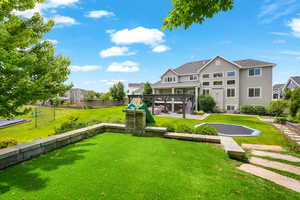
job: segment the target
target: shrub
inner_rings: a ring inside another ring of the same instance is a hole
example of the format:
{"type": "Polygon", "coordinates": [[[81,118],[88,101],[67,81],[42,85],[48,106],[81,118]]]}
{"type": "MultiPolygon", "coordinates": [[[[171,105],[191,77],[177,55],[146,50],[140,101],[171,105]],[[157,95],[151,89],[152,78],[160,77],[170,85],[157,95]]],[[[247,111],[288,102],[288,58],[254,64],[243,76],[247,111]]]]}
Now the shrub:
{"type": "Polygon", "coordinates": [[[298,111],[300,108],[300,87],[297,88],[292,91],[291,99],[290,108],[290,113],[292,117],[295,117],[296,116],[298,111]]]}
{"type": "Polygon", "coordinates": [[[206,113],[202,110],[198,110],[200,111],[196,111],[195,114],[198,115],[204,115],[206,113]]]}
{"type": "Polygon", "coordinates": [[[208,96],[200,96],[198,101],[199,105],[199,108],[205,112],[213,112],[216,105],[216,103],[214,99],[212,98],[214,97],[208,96]]]}
{"type": "Polygon", "coordinates": [[[214,127],[203,125],[200,126],[194,129],[193,133],[197,134],[210,135],[218,135],[217,131],[214,127]]]}
{"type": "Polygon", "coordinates": [[[69,121],[63,123],[60,127],[55,129],[55,134],[58,134],[66,132],[73,130],[79,129],[84,127],[88,126],[88,123],[78,122],[79,118],[77,117],[71,117],[70,116],[69,121]]]}
{"type": "Polygon", "coordinates": [[[245,105],[241,106],[241,113],[248,114],[254,114],[255,112],[255,107],[252,105],[245,105]]]}
{"type": "Polygon", "coordinates": [[[177,124],[175,128],[176,132],[181,133],[192,133],[193,132],[193,128],[192,128],[189,126],[185,124],[177,124]]]}
{"type": "Polygon", "coordinates": [[[276,101],[271,101],[268,107],[268,112],[270,115],[277,116],[281,116],[279,115],[283,114],[284,110],[286,109],[288,105],[287,101],[283,100],[274,100],[276,101]]]}
{"type": "Polygon", "coordinates": [[[268,112],[266,112],[266,108],[263,106],[259,105],[255,105],[254,108],[254,110],[255,114],[260,115],[264,115],[268,112]]]}
{"type": "Polygon", "coordinates": [[[297,111],[296,119],[300,121],[300,108],[298,112],[297,111]]]}
{"type": "Polygon", "coordinates": [[[13,138],[1,138],[0,141],[0,149],[5,148],[16,145],[17,144],[18,144],[17,140],[13,138]]]}
{"type": "Polygon", "coordinates": [[[276,117],[275,122],[276,123],[282,124],[286,124],[287,120],[286,118],[282,117],[276,117]]]}

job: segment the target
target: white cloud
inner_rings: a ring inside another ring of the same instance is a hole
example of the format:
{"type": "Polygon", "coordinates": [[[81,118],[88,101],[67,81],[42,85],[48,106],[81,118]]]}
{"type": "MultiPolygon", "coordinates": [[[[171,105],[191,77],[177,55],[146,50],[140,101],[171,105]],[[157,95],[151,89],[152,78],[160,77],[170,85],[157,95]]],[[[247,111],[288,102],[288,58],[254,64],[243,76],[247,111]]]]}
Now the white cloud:
{"type": "Polygon", "coordinates": [[[292,30],[293,35],[296,37],[300,37],[300,18],[295,18],[291,20],[288,24],[288,25],[292,30]]]}
{"type": "Polygon", "coordinates": [[[63,16],[57,15],[52,18],[55,22],[57,25],[64,26],[68,26],[78,24],[75,19],[67,16],[63,16]]]}
{"type": "Polygon", "coordinates": [[[110,72],[135,72],[140,70],[138,66],[139,66],[139,64],[135,62],[131,61],[124,61],[126,62],[117,63],[119,62],[114,62],[110,65],[108,66],[107,71],[110,72]]]}
{"type": "Polygon", "coordinates": [[[115,32],[115,29],[110,29],[106,30],[106,33],[111,34],[115,32]]]}
{"type": "Polygon", "coordinates": [[[43,15],[43,11],[47,11],[45,10],[56,8],[70,6],[80,1],[78,0],[49,0],[43,3],[37,3],[33,9],[22,11],[13,11],[16,15],[21,16],[25,18],[29,18],[32,17],[35,13],[39,13],[42,15],[43,15]]]}
{"type": "Polygon", "coordinates": [[[96,18],[109,17],[114,16],[116,15],[112,12],[111,12],[104,10],[97,10],[93,11],[91,11],[85,16],[87,17],[92,18],[96,18]]]}
{"type": "Polygon", "coordinates": [[[136,52],[131,52],[130,53],[129,48],[125,47],[121,47],[116,46],[109,48],[101,51],[100,54],[101,57],[103,58],[115,56],[128,56],[136,54],[134,53],[136,52]]]}
{"type": "Polygon", "coordinates": [[[281,32],[270,32],[270,34],[280,36],[285,36],[289,35],[289,33],[281,32]]]}
{"type": "Polygon", "coordinates": [[[271,1],[264,1],[264,3],[259,14],[258,15],[260,22],[264,24],[273,22],[275,20],[288,15],[295,11],[299,8],[299,3],[298,5],[297,0],[284,0],[286,1],[278,0],[275,0],[271,1]]]}
{"type": "Polygon", "coordinates": [[[156,53],[160,53],[170,50],[170,48],[168,46],[164,45],[160,45],[156,46],[151,50],[156,53]]]}
{"type": "Polygon", "coordinates": [[[273,43],[276,44],[285,44],[286,42],[286,40],[279,39],[277,40],[273,40],[273,43]]]}
{"type": "Polygon", "coordinates": [[[157,29],[150,29],[142,27],[136,27],[138,28],[130,29],[132,30],[126,29],[120,30],[111,34],[111,41],[117,44],[128,44],[141,43],[147,45],[156,46],[161,43],[164,42],[163,37],[164,37],[164,33],[157,29]]]}
{"type": "Polygon", "coordinates": [[[122,83],[126,82],[126,80],[100,80],[100,82],[106,85],[113,85],[119,82],[123,82],[122,83]]]}
{"type": "Polygon", "coordinates": [[[94,71],[100,69],[101,69],[101,67],[96,65],[92,65],[78,66],[75,65],[71,66],[71,71],[76,72],[83,72],[94,71]]]}
{"type": "Polygon", "coordinates": [[[289,55],[300,56],[300,51],[290,50],[286,50],[282,51],[279,53],[284,54],[289,55]]]}

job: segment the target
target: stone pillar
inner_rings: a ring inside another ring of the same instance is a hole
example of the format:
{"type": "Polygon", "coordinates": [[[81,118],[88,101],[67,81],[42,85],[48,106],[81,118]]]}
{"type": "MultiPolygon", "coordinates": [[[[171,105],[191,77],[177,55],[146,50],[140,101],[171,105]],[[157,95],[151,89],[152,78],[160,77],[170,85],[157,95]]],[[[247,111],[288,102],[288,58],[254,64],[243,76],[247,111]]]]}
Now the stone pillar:
{"type": "Polygon", "coordinates": [[[198,111],[198,100],[199,92],[198,94],[199,88],[197,87],[195,87],[195,111],[198,111]]]}
{"type": "MultiPolygon", "coordinates": [[[[171,110],[174,114],[175,111],[174,98],[172,98],[172,101],[171,106],[172,106],[171,110]]],[[[175,88],[172,88],[172,94],[175,94],[175,88]]]]}
{"type": "Polygon", "coordinates": [[[146,115],[144,110],[127,110],[129,109],[125,110],[126,116],[126,130],[128,133],[132,133],[139,136],[143,135],[145,130],[146,124],[146,115]]]}

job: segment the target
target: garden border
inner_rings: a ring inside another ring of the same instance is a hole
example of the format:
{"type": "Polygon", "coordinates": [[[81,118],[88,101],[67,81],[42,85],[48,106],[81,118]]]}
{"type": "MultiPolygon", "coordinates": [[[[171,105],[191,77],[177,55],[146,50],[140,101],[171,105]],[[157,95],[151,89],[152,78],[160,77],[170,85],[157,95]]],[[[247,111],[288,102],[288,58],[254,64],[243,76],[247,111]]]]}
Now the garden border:
{"type": "MultiPolygon", "coordinates": [[[[2,149],[0,149],[0,170],[10,166],[41,155],[69,144],[75,143],[84,139],[100,134],[107,132],[124,133],[129,133],[127,129],[125,124],[118,124],[103,123],[76,130],[71,131],[64,133],[55,135],[45,138],[35,140],[31,142],[25,143],[10,147],[2,149]]],[[[167,128],[161,127],[145,127],[143,134],[138,136],[161,137],[177,139],[181,139],[199,142],[205,142],[222,144],[222,145],[229,157],[240,160],[244,159],[243,158],[245,153],[243,149],[230,137],[214,136],[191,134],[167,133],[167,128]]]]}

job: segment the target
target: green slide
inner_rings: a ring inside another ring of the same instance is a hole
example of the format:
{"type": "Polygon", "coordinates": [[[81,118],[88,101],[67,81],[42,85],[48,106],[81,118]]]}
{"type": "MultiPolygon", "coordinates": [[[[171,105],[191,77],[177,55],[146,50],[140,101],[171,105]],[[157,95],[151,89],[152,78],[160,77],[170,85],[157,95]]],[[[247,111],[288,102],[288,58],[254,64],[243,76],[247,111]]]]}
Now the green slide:
{"type": "Polygon", "coordinates": [[[146,122],[151,124],[155,123],[155,121],[146,104],[142,104],[138,109],[141,109],[145,111],[146,115],[146,122]]]}

